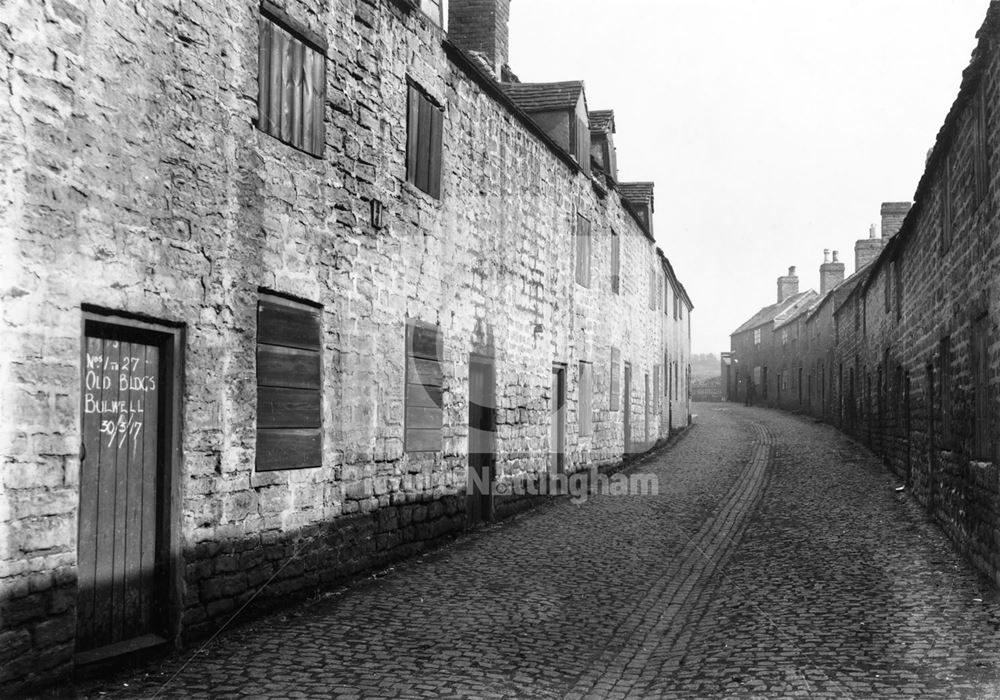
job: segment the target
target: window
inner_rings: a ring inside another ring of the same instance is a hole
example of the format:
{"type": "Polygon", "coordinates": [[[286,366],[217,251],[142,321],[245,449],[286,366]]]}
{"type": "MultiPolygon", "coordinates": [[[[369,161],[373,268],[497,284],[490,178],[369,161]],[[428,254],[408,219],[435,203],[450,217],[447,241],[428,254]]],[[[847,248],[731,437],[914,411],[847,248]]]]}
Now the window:
{"type": "Polygon", "coordinates": [[[657,282],[656,299],[657,309],[662,309],[663,299],[664,281],[663,277],[657,275],[657,282]]]}
{"type": "Polygon", "coordinates": [[[610,377],[610,411],[616,411],[620,410],[621,386],[621,356],[619,348],[611,347],[611,354],[610,377]]]}
{"type": "Polygon", "coordinates": [[[663,308],[666,316],[670,314],[670,284],[666,281],[664,285],[663,304],[663,308]]]}
{"type": "Polygon", "coordinates": [[[439,327],[412,319],[406,326],[406,368],[404,446],[405,452],[436,452],[442,450],[443,400],[442,342],[439,327]]]}
{"type": "Polygon", "coordinates": [[[753,330],[753,339],[754,345],[761,345],[761,330],[762,329],[758,328],[753,330]]]}
{"type": "Polygon", "coordinates": [[[611,290],[613,294],[620,294],[620,236],[612,229],[611,234],[611,290]]]}
{"type": "Polygon", "coordinates": [[[443,109],[439,106],[426,94],[411,83],[408,94],[407,145],[407,181],[434,198],[440,198],[441,190],[443,109]]]}
{"type": "Polygon", "coordinates": [[[257,439],[255,467],[257,471],[309,468],[322,466],[320,324],[320,308],[269,294],[262,294],[258,302],[257,329],[257,439]]]}
{"type": "Polygon", "coordinates": [[[661,383],[661,366],[657,364],[653,366],[653,412],[658,415],[661,411],[661,393],[660,389],[661,383]]]}
{"type": "Polygon", "coordinates": [[[786,329],[782,329],[782,345],[787,345],[788,343],[788,330],[786,329]]]}
{"type": "Polygon", "coordinates": [[[317,157],[322,157],[325,141],[324,111],[326,78],[326,43],[324,39],[300,25],[267,0],[262,3],[259,21],[258,105],[257,127],[262,131],[294,147],[317,157]]]}
{"type": "Polygon", "coordinates": [[[591,222],[578,213],[575,233],[576,245],[576,282],[582,286],[589,288],[591,281],[591,222]]]}
{"type": "Polygon", "coordinates": [[[437,26],[442,27],[443,25],[443,13],[441,0],[420,0],[419,4],[421,9],[437,26]]]}
{"type": "Polygon", "coordinates": [[[988,461],[994,457],[993,451],[989,394],[989,365],[988,316],[984,314],[973,322],[972,331],[972,377],[974,396],[974,457],[988,461]]]}
{"type": "Polygon", "coordinates": [[[650,268],[649,275],[648,304],[651,310],[656,310],[657,291],[655,270],[651,269],[650,268]]]}
{"type": "Polygon", "coordinates": [[[579,383],[578,428],[580,436],[587,436],[592,435],[592,363],[580,361],[579,366],[579,383]]]}
{"type": "Polygon", "coordinates": [[[985,80],[979,94],[973,105],[975,112],[974,141],[974,151],[973,156],[976,203],[981,202],[987,195],[989,180],[987,133],[986,126],[986,101],[983,94],[986,86],[985,80]]]}

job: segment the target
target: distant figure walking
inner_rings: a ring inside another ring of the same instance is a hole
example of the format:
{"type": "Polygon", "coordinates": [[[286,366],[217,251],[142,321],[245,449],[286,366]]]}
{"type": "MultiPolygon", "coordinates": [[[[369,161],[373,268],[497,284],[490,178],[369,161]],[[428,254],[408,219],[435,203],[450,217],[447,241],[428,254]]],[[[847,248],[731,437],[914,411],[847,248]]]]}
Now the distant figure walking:
{"type": "Polygon", "coordinates": [[[752,378],[748,377],[746,382],[745,401],[745,406],[752,406],[754,399],[754,394],[755,386],[752,378]]]}

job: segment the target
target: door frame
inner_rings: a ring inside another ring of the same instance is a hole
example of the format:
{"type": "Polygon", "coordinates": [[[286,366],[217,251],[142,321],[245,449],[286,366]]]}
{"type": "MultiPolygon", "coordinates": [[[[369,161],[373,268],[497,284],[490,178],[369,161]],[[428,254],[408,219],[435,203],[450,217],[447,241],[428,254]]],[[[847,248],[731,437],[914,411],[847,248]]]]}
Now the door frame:
{"type": "Polygon", "coordinates": [[[468,452],[469,486],[473,485],[471,473],[473,469],[472,458],[475,453],[478,459],[487,454],[485,466],[489,476],[487,493],[478,493],[466,492],[467,527],[472,528],[481,523],[494,521],[494,496],[492,485],[496,482],[497,446],[497,410],[496,363],[494,357],[472,352],[469,357],[469,411],[471,415],[474,397],[471,390],[473,368],[486,368],[488,398],[491,406],[484,406],[492,412],[489,423],[492,429],[488,430],[492,435],[489,453],[471,452],[471,432],[474,428],[469,415],[470,447],[468,452]],[[477,504],[473,502],[476,498],[480,499],[477,504]],[[477,520],[473,518],[474,514],[479,516],[477,520]]]}
{"type": "MultiPolygon", "coordinates": [[[[159,594],[165,609],[159,621],[167,643],[176,648],[181,629],[183,577],[181,524],[183,491],[181,438],[183,430],[182,402],[184,386],[184,353],[186,329],[183,323],[158,320],[148,316],[107,309],[84,303],[81,307],[80,343],[81,371],[86,372],[87,329],[106,327],[128,334],[144,335],[160,348],[162,372],[166,380],[161,386],[163,424],[160,434],[159,461],[161,488],[157,503],[158,542],[156,548],[156,572],[164,578],[159,594]]],[[[80,665],[102,661],[117,655],[141,650],[124,643],[75,653],[75,664],[80,665]]],[[[81,391],[78,422],[82,447],[85,393],[81,391]]],[[[80,513],[78,505],[76,516],[78,533],[80,513]]],[[[82,472],[84,461],[80,458],[78,468],[82,472]]]]}
{"type": "Polygon", "coordinates": [[[562,363],[553,363],[551,371],[553,381],[551,389],[553,393],[552,398],[555,402],[556,410],[551,417],[550,436],[550,450],[548,470],[549,475],[565,474],[566,436],[567,365],[562,363]],[[553,460],[555,464],[555,470],[553,470],[553,460]]]}
{"type": "Polygon", "coordinates": [[[623,408],[624,412],[623,417],[623,453],[627,455],[631,454],[632,430],[632,404],[631,400],[632,388],[632,367],[631,362],[625,361],[623,368],[623,408]]]}

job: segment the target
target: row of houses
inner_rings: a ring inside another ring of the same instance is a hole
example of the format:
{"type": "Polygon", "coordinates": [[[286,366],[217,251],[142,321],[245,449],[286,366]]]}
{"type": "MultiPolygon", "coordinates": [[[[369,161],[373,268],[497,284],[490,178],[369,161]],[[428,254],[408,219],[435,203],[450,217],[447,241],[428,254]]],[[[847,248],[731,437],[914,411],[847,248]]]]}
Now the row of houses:
{"type": "Polygon", "coordinates": [[[860,439],[882,458],[981,571],[1000,584],[1000,327],[1000,228],[997,211],[1000,200],[1000,111],[996,108],[1000,97],[1000,6],[993,1],[978,36],[979,40],[957,97],[932,148],[912,203],[883,203],[881,234],[856,242],[854,274],[844,279],[844,263],[828,250],[820,267],[821,290],[800,292],[795,267],[778,279],[778,302],[762,309],[732,333],[730,352],[723,357],[723,381],[728,399],[754,402],[815,415],[860,439]]]}
{"type": "Polygon", "coordinates": [[[507,66],[509,0],[452,0],[447,34],[440,3],[427,0],[51,3],[16,0],[0,10],[1,42],[11,59],[0,64],[0,319],[0,694],[55,680],[82,666],[156,646],[181,644],[214,631],[244,604],[286,600],[424,549],[440,539],[526,505],[517,485],[543,486],[554,476],[615,465],[687,426],[691,300],[653,235],[654,185],[618,181],[614,112],[589,109],[583,82],[522,83],[507,66]]]}

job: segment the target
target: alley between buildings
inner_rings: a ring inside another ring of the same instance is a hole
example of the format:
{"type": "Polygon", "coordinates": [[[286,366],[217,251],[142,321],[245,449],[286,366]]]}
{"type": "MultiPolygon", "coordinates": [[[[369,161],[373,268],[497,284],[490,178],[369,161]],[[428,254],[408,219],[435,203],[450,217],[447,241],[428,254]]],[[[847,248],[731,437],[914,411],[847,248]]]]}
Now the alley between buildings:
{"type": "Polygon", "coordinates": [[[1000,598],[952,549],[942,534],[875,457],[832,427],[770,409],[700,403],[693,427],[677,444],[634,465],[632,472],[656,475],[659,495],[595,496],[578,505],[562,498],[294,609],[234,626],[203,647],[159,662],[133,675],[78,686],[81,695],[188,697],[643,697],[997,697],[1000,691],[1000,598]]]}

